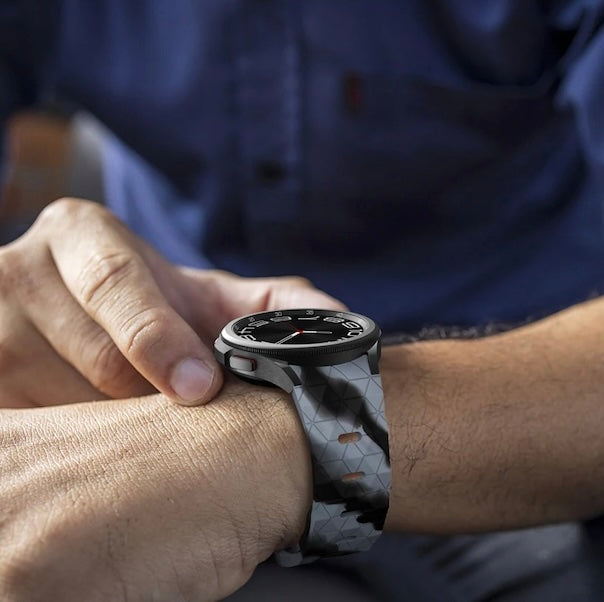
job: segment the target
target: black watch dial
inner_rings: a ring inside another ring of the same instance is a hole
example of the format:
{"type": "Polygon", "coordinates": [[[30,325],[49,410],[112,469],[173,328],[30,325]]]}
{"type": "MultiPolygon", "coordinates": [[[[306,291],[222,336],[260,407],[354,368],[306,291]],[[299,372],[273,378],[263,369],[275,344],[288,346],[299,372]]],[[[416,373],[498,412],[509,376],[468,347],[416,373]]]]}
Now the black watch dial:
{"type": "Polygon", "coordinates": [[[324,316],[316,313],[283,315],[283,312],[275,312],[280,315],[265,316],[261,319],[257,320],[238,322],[233,329],[236,334],[248,340],[276,344],[274,345],[286,344],[305,345],[349,340],[362,334],[364,328],[358,321],[330,315],[324,316]]]}
{"type": "Polygon", "coordinates": [[[264,312],[240,318],[228,324],[224,329],[221,336],[229,344],[242,349],[248,349],[274,356],[279,355],[293,349],[303,353],[316,353],[370,346],[379,338],[380,331],[372,320],[358,314],[317,309],[290,309],[278,311],[264,312]]]}

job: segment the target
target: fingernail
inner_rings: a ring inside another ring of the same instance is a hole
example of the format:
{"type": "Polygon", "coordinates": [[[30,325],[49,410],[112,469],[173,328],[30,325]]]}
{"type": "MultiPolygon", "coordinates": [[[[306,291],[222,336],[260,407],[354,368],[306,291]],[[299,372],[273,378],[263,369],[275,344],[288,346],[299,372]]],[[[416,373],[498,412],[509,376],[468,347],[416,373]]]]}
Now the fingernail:
{"type": "Polygon", "coordinates": [[[183,402],[193,402],[203,397],[210,387],[214,377],[214,371],[205,363],[197,359],[188,358],[178,363],[173,370],[170,383],[174,391],[183,402]]]}

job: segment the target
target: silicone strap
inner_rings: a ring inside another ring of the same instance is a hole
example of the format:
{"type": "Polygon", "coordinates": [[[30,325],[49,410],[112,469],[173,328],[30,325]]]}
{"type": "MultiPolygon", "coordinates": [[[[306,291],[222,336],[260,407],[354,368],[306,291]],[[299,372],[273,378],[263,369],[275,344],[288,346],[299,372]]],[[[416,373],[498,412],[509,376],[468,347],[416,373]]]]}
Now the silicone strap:
{"type": "Polygon", "coordinates": [[[327,556],[336,556],[369,549],[381,533],[388,506],[390,483],[390,468],[387,429],[380,376],[371,372],[367,354],[348,363],[324,367],[289,366],[302,384],[295,386],[292,395],[310,442],[313,467],[314,494],[305,534],[297,546],[275,553],[276,561],[282,566],[293,566],[327,556]]]}

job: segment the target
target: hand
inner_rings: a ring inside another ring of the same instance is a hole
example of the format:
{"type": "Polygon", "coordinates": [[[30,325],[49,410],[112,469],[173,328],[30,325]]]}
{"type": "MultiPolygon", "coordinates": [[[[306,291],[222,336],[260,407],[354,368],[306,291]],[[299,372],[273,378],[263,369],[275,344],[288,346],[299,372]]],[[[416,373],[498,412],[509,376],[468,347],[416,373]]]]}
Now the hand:
{"type": "Polygon", "coordinates": [[[239,315],[273,309],[306,306],[343,309],[342,305],[300,278],[243,279],[224,272],[193,270],[172,265],[130,231],[109,212],[97,204],[69,199],[55,202],[45,209],[30,230],[16,242],[0,249],[0,407],[25,407],[108,398],[125,398],[160,391],[183,404],[200,404],[216,395],[222,384],[222,374],[213,357],[212,344],[223,324],[239,315]]]}
{"type": "Polygon", "coordinates": [[[22,410],[0,410],[0,465],[3,471],[0,492],[0,599],[4,602],[44,602],[51,600],[82,602],[170,600],[215,600],[224,598],[245,583],[257,565],[279,547],[295,542],[303,529],[311,497],[311,468],[303,431],[290,399],[279,390],[228,383],[216,403],[196,408],[179,407],[160,395],[145,398],[22,410]]]}

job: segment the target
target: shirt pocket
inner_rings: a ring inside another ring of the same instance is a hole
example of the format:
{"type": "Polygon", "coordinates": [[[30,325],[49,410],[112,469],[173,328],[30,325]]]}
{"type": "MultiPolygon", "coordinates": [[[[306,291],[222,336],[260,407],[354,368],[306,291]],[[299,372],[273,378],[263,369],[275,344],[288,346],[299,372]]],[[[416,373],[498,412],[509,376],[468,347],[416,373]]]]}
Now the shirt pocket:
{"type": "MultiPolygon", "coordinates": [[[[378,227],[385,235],[421,237],[423,227],[438,228],[440,222],[449,226],[464,219],[452,192],[482,171],[495,168],[513,154],[515,148],[522,145],[555,118],[554,92],[557,76],[552,70],[535,83],[527,86],[502,86],[469,82],[465,84],[446,84],[403,74],[373,72],[344,74],[339,78],[340,110],[334,111],[330,123],[324,123],[308,158],[308,205],[316,210],[320,207],[326,224],[337,220],[342,230],[361,233],[378,227]]],[[[465,197],[463,207],[469,211],[492,212],[488,199],[482,195],[478,198],[465,197]]]]}

